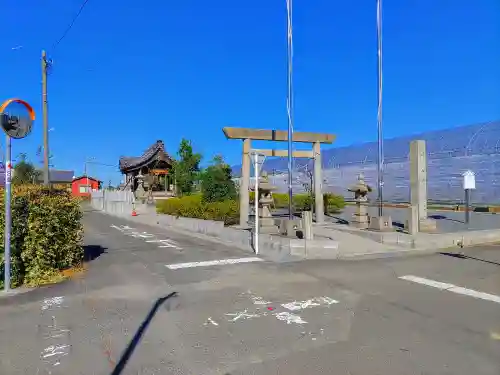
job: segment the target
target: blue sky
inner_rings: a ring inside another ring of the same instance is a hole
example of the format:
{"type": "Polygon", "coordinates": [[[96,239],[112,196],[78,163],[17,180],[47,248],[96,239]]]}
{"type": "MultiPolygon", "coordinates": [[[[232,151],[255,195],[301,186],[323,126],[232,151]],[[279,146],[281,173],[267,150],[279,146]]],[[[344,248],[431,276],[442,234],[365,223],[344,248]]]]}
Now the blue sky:
{"type": "MultiPolygon", "coordinates": [[[[68,35],[54,50],[51,46],[62,34],[81,4],[80,0],[4,0],[2,6],[3,37],[0,41],[2,81],[0,88],[0,100],[18,96],[32,103],[38,115],[31,137],[14,142],[13,155],[26,151],[36,162],[35,151],[42,141],[40,54],[44,48],[55,62],[49,78],[49,112],[51,149],[56,167],[82,173],[85,157],[94,157],[101,163],[116,165],[120,155],[138,155],[158,139],[162,139],[170,153],[174,154],[182,137],[191,139],[195,148],[209,160],[213,154],[222,153],[230,164],[240,163],[240,142],[226,140],[220,128],[226,126],[286,129],[286,0],[231,1],[227,0],[197,1],[191,0],[175,1],[153,0],[146,2],[126,0],[90,1],[68,35]]],[[[384,42],[384,137],[390,137],[496,119],[500,119],[500,4],[499,0],[457,1],[415,0],[400,1],[385,0],[383,4],[384,42]]],[[[337,146],[374,140],[376,136],[376,1],[294,0],[294,28],[295,130],[337,133],[337,146]]],[[[89,171],[106,181],[120,178],[114,167],[92,165],[89,171]]]]}

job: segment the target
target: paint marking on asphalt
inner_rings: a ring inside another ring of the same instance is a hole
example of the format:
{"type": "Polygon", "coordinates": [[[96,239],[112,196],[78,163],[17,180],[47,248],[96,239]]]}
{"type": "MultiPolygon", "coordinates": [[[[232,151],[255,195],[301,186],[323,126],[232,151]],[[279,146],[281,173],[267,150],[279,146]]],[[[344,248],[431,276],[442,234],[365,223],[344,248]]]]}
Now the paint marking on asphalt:
{"type": "Polygon", "coordinates": [[[134,229],[127,226],[121,226],[111,225],[111,227],[118,230],[124,234],[136,238],[140,238],[144,239],[146,243],[157,243],[161,244],[160,248],[174,248],[178,250],[183,250],[175,241],[168,239],[163,239],[161,240],[156,238],[155,234],[150,234],[147,232],[139,232],[134,230],[134,229]]]}
{"type": "Polygon", "coordinates": [[[275,316],[278,320],[284,321],[288,324],[294,323],[297,324],[307,324],[307,322],[305,321],[299,316],[295,314],[288,312],[279,312],[281,313],[276,313],[275,316]]]}
{"type": "Polygon", "coordinates": [[[216,266],[221,265],[226,265],[243,263],[258,262],[263,261],[263,259],[255,257],[250,257],[246,258],[226,259],[209,261],[193,262],[184,263],[170,264],[165,266],[172,270],[187,268],[200,267],[216,266]]]}
{"type": "Polygon", "coordinates": [[[303,301],[295,301],[288,303],[282,304],[283,307],[291,311],[297,311],[316,306],[325,305],[330,306],[330,305],[338,303],[338,301],[328,297],[316,297],[311,299],[303,301]]]}
{"type": "Polygon", "coordinates": [[[174,248],[180,250],[182,249],[177,245],[177,243],[176,242],[168,239],[163,239],[165,240],[160,240],[161,246],[158,247],[163,248],[174,248]]]}
{"type": "Polygon", "coordinates": [[[493,302],[500,303],[500,296],[481,292],[469,289],[454,285],[455,284],[444,283],[416,276],[409,275],[398,277],[401,279],[413,282],[424,285],[430,286],[438,289],[443,290],[449,291],[458,294],[465,295],[480,299],[487,300],[493,302]]]}

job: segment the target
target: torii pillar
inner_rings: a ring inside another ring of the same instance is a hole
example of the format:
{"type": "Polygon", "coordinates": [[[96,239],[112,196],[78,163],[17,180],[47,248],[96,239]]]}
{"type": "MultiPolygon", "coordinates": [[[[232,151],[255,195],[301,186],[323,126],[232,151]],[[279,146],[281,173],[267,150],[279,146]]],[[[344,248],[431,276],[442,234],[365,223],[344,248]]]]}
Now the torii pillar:
{"type": "Polygon", "coordinates": [[[251,166],[250,154],[251,148],[251,139],[248,138],[243,140],[242,161],[242,165],[240,183],[240,190],[239,194],[240,200],[240,226],[247,225],[249,217],[249,186],[251,166]]]}
{"type": "MultiPolygon", "coordinates": [[[[223,131],[227,139],[239,139],[243,140],[242,160],[242,166],[240,184],[240,226],[247,226],[249,217],[249,187],[251,162],[250,158],[251,146],[251,140],[280,141],[288,141],[288,131],[255,129],[245,128],[238,128],[224,127],[223,131]]],[[[315,203],[316,223],[320,223],[324,222],[323,189],[321,151],[320,147],[321,143],[332,144],[336,136],[328,134],[305,132],[294,132],[293,137],[293,142],[312,143],[313,145],[312,151],[293,151],[293,157],[300,158],[312,158],[314,161],[314,189],[315,203]]],[[[276,157],[288,157],[288,151],[284,150],[253,150],[267,156],[276,157]]]]}

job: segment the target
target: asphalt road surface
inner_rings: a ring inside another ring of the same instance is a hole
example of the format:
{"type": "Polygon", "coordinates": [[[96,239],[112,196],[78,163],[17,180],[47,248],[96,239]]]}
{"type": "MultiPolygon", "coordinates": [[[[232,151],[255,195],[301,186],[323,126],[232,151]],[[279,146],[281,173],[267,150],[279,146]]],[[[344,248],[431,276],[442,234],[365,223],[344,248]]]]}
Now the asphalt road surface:
{"type": "Polygon", "coordinates": [[[87,375],[122,374],[264,375],[273,374],[398,375],[413,374],[500,375],[500,248],[492,246],[468,250],[460,257],[439,254],[407,258],[347,262],[337,261],[308,261],[288,263],[272,263],[240,250],[149,226],[135,224],[91,211],[85,218],[85,241],[89,257],[94,257],[85,276],[63,284],[0,299],[0,374],[83,374],[87,375]]]}

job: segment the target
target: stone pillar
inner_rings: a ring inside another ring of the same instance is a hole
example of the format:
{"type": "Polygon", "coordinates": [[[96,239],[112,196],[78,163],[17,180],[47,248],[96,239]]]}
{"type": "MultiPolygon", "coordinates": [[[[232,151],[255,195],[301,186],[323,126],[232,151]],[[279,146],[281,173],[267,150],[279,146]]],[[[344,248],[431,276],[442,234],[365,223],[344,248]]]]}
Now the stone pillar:
{"type": "Polygon", "coordinates": [[[411,205],[409,209],[409,218],[407,224],[407,229],[409,234],[412,235],[417,234],[419,229],[418,211],[416,206],[411,205]]]}
{"type": "Polygon", "coordinates": [[[314,166],[314,189],[315,203],[316,223],[324,223],[324,209],[323,200],[322,183],[323,185],[322,176],[322,169],[320,143],[316,141],[313,146],[314,166]]]}
{"type": "Polygon", "coordinates": [[[242,161],[242,165],[240,183],[240,226],[248,226],[249,212],[249,185],[250,177],[251,161],[250,159],[251,141],[250,139],[243,140],[242,161]]]}
{"type": "Polygon", "coordinates": [[[411,205],[417,207],[417,213],[419,221],[427,218],[427,164],[426,145],[424,140],[415,140],[410,142],[410,201],[411,205]]]}
{"type": "Polygon", "coordinates": [[[412,225],[412,228],[407,228],[412,232],[416,232],[415,223],[411,223],[411,221],[418,220],[418,230],[422,232],[432,232],[436,230],[436,221],[428,218],[427,201],[427,162],[426,145],[424,140],[415,140],[410,143],[410,202],[411,206],[415,207],[416,213],[411,214],[412,216],[409,221],[409,226],[412,225]]]}
{"type": "Polygon", "coordinates": [[[303,211],[302,214],[302,222],[303,238],[307,240],[312,240],[313,238],[312,216],[312,211],[303,211]]]}
{"type": "Polygon", "coordinates": [[[369,223],[368,208],[367,203],[366,201],[362,201],[358,199],[357,201],[356,199],[356,205],[355,212],[353,216],[353,222],[354,226],[361,229],[365,229],[369,227],[369,223]]]}

